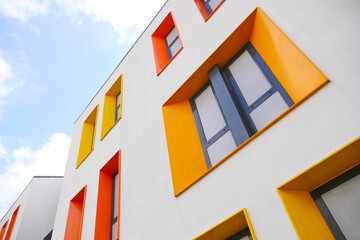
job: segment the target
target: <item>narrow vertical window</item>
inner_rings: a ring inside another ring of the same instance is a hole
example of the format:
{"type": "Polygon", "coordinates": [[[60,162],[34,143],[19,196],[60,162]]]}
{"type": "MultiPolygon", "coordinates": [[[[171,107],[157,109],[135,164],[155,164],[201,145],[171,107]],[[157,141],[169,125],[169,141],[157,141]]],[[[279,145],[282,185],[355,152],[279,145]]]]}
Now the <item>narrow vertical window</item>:
{"type": "Polygon", "coordinates": [[[119,190],[118,192],[119,186],[119,178],[118,171],[112,175],[112,204],[111,223],[111,230],[110,228],[111,234],[111,240],[116,240],[117,238],[118,230],[117,232],[118,222],[118,208],[119,190]]]}
{"type": "Polygon", "coordinates": [[[121,91],[116,97],[116,102],[115,117],[115,122],[120,118],[121,100],[121,91]]]}
{"type": "Polygon", "coordinates": [[[170,60],[181,48],[182,47],[175,27],[172,28],[172,29],[165,38],[165,39],[167,50],[168,56],[170,60]]]}

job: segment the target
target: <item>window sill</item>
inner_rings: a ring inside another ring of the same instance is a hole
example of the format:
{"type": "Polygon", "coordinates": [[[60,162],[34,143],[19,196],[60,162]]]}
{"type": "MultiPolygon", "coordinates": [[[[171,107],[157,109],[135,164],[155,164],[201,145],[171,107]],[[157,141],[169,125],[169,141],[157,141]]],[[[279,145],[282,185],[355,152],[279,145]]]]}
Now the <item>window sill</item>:
{"type": "Polygon", "coordinates": [[[249,138],[249,139],[239,146],[224,158],[221,160],[215,165],[209,169],[194,181],[181,191],[175,195],[176,198],[199,181],[215,169],[232,156],[241,149],[243,148],[252,141],[277,122],[289,113],[303,102],[309,98],[329,82],[329,80],[328,80],[322,84],[317,88],[314,90],[300,101],[296,103],[284,112],[270,123],[260,130],[255,134],[249,138]]]}
{"type": "Polygon", "coordinates": [[[88,157],[93,151],[93,148],[81,161],[76,167],[77,170],[88,157]]]}
{"type": "Polygon", "coordinates": [[[176,54],[158,71],[160,72],[157,72],[157,76],[159,76],[165,69],[172,61],[182,50],[183,49],[183,45],[176,54]]]}
{"type": "Polygon", "coordinates": [[[109,129],[100,139],[101,142],[108,134],[115,126],[121,119],[123,117],[120,117],[109,129]]]}

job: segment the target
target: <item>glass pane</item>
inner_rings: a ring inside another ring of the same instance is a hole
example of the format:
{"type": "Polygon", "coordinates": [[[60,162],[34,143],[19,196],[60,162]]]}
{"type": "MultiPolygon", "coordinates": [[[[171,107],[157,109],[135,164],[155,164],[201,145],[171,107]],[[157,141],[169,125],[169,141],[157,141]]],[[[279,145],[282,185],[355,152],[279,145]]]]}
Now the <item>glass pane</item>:
{"type": "Polygon", "coordinates": [[[272,87],[271,85],[257,65],[253,60],[248,51],[245,51],[238,59],[229,66],[229,70],[230,70],[244,97],[246,101],[249,106],[252,104],[267,91],[272,87]]]}
{"type": "Polygon", "coordinates": [[[212,9],[213,10],[223,1],[221,0],[212,0],[208,3],[212,9]]]}
{"type": "Polygon", "coordinates": [[[288,109],[288,107],[286,103],[278,92],[276,92],[264,102],[251,112],[250,115],[258,131],[264,127],[272,121],[286,110],[288,109]]]}
{"type": "Polygon", "coordinates": [[[118,178],[118,174],[116,174],[114,180],[114,188],[113,205],[113,217],[114,219],[117,215],[118,211],[118,196],[119,194],[118,195],[119,190],[118,192],[119,188],[118,190],[119,185],[118,184],[119,180],[118,178]]]}
{"type": "Polygon", "coordinates": [[[239,239],[240,240],[249,240],[249,237],[247,236],[245,236],[239,239]]]}
{"type": "Polygon", "coordinates": [[[117,238],[117,222],[115,222],[112,226],[112,234],[111,239],[114,240],[117,238]]]}
{"type": "Polygon", "coordinates": [[[117,121],[119,119],[120,115],[120,107],[121,106],[117,107],[116,112],[116,116],[115,119],[116,117],[115,121],[117,121]]]}
{"type": "Polygon", "coordinates": [[[208,147],[208,152],[211,164],[213,166],[221,160],[236,148],[236,145],[230,130],[222,136],[218,140],[208,147]]]}
{"type": "Polygon", "coordinates": [[[327,206],[344,235],[348,240],[355,240],[359,239],[360,233],[360,175],[358,175],[353,178],[323,194],[322,197],[327,206]]]}
{"type": "Polygon", "coordinates": [[[166,37],[167,44],[170,45],[174,40],[177,36],[177,32],[175,26],[169,33],[166,37]]]}
{"type": "Polygon", "coordinates": [[[120,106],[121,102],[121,93],[119,93],[116,98],[116,105],[117,107],[120,106]]]}
{"type": "Polygon", "coordinates": [[[203,127],[206,139],[208,140],[226,126],[226,124],[219,106],[216,99],[210,86],[208,86],[197,98],[196,96],[195,102],[200,118],[202,126],[203,127]]]}
{"type": "Polygon", "coordinates": [[[170,48],[171,53],[172,57],[181,49],[181,44],[179,38],[178,38],[170,48]]]}

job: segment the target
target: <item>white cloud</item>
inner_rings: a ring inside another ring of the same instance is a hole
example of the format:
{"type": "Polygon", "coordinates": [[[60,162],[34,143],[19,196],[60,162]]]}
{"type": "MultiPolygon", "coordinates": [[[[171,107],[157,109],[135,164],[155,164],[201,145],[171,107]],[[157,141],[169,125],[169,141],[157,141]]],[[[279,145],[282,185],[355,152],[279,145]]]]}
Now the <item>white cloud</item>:
{"type": "Polygon", "coordinates": [[[33,176],[38,175],[55,176],[64,175],[65,168],[70,144],[70,138],[66,135],[62,133],[55,133],[50,138],[48,142],[43,145],[40,149],[34,150],[24,147],[22,147],[10,153],[0,144],[0,158],[11,158],[2,162],[7,162],[7,164],[4,168],[4,172],[0,176],[0,187],[1,191],[0,204],[0,218],[3,216],[31,180],[33,176]]]}
{"type": "Polygon", "coordinates": [[[129,1],[109,0],[80,0],[76,1],[70,0],[57,0],[58,3],[64,7],[66,12],[71,15],[78,15],[84,14],[92,17],[97,21],[106,22],[111,24],[115,32],[120,34],[119,42],[134,42],[136,39],[149,23],[165,2],[165,0],[133,0],[129,1]]]}
{"type": "Polygon", "coordinates": [[[5,104],[5,98],[9,96],[16,88],[21,86],[23,82],[17,79],[16,79],[14,74],[13,73],[11,66],[0,56],[0,119],[2,118],[3,108],[5,104]]]}
{"type": "Polygon", "coordinates": [[[48,13],[50,4],[48,0],[1,0],[0,3],[0,13],[7,17],[19,20],[25,22],[29,19],[28,18],[48,13]]]}

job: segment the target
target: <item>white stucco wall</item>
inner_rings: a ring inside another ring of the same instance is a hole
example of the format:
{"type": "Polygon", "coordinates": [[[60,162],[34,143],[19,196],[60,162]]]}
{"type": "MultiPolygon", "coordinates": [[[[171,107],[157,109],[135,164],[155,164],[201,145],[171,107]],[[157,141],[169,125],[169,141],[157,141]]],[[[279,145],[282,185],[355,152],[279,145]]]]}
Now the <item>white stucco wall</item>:
{"type": "Polygon", "coordinates": [[[257,239],[298,239],[275,188],[340,148],[360,135],[360,64],[358,60],[360,53],[360,1],[298,1],[270,0],[263,1],[243,0],[226,0],[216,13],[205,23],[193,1],[169,0],[161,11],[75,123],[69,155],[54,228],[53,239],[63,239],[70,200],[87,184],[87,192],[82,235],[82,239],[94,239],[94,233],[99,169],[121,148],[121,196],[120,239],[182,239],[192,239],[243,208],[247,208],[257,239]],[[208,175],[178,197],[174,196],[161,106],[192,74],[208,57],[240,24],[258,5],[272,20],[329,79],[330,83],[295,109],[208,175]],[[156,77],[151,35],[169,12],[172,11],[184,48],[160,75],[156,77]],[[123,117],[101,142],[100,137],[104,95],[122,72],[124,74],[123,87],[123,117]],[[82,124],[98,103],[99,110],[94,150],[79,167],[75,169],[82,129],[82,124]]]}
{"type": "Polygon", "coordinates": [[[9,221],[7,228],[8,229],[11,219],[13,213],[18,206],[21,205],[18,214],[11,237],[11,240],[15,239],[18,240],[42,239],[53,229],[55,216],[63,177],[34,177],[1,221],[0,226],[1,228],[8,219],[9,221]]]}

